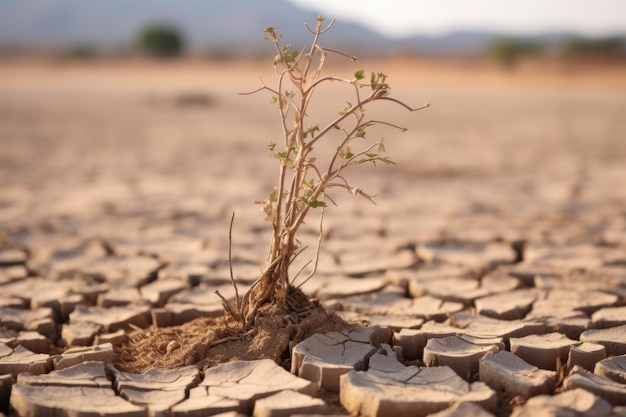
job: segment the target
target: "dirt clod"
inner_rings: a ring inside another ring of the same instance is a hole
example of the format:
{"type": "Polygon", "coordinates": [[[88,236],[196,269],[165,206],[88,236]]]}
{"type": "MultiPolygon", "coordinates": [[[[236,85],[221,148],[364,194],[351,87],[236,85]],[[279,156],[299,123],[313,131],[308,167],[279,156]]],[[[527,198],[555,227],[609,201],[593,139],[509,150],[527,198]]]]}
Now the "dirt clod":
{"type": "Polygon", "coordinates": [[[298,343],[316,333],[325,333],[336,330],[343,331],[350,328],[350,324],[316,304],[310,303],[304,317],[288,309],[271,304],[266,305],[261,309],[251,330],[244,331],[234,322],[226,317],[214,319],[210,318],[199,318],[178,326],[163,328],[152,327],[145,330],[137,330],[131,334],[128,342],[117,350],[115,365],[118,369],[128,372],[141,373],[153,368],[166,369],[189,365],[195,365],[202,369],[210,368],[219,364],[239,360],[271,359],[287,368],[291,349],[298,343]]]}

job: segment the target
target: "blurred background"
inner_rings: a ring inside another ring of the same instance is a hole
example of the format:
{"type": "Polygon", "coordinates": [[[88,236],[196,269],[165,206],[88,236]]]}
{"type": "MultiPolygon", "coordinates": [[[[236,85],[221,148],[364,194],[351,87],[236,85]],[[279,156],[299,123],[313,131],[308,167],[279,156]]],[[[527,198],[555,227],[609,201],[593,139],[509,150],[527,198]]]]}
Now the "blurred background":
{"type": "MultiPolygon", "coordinates": [[[[303,23],[313,25],[318,14],[337,21],[320,43],[360,57],[356,65],[337,55],[328,60],[329,69],[349,79],[359,69],[387,72],[394,96],[418,107],[428,101],[432,107],[415,115],[394,107],[381,109],[380,118],[409,128],[408,133],[381,131],[395,165],[357,174],[355,184],[380,197],[372,213],[387,220],[392,233],[426,236],[475,231],[494,237],[532,235],[528,220],[543,216],[580,215],[581,209],[610,201],[609,215],[617,214],[624,200],[626,79],[626,2],[615,0],[436,1],[432,0],[176,0],[0,0],[0,226],[11,231],[37,222],[69,224],[129,216],[151,222],[201,216],[203,222],[226,221],[235,207],[256,222],[261,218],[253,201],[263,199],[272,189],[276,170],[275,161],[265,155],[267,143],[280,140],[279,121],[267,95],[242,96],[237,93],[258,89],[259,77],[271,84],[274,80],[272,45],[262,40],[264,28],[272,24],[298,50],[312,40],[303,23]],[[422,229],[406,228],[406,220],[411,222],[422,229]]],[[[351,98],[339,89],[320,90],[319,103],[328,110],[339,111],[351,98]]]]}
{"type": "Polygon", "coordinates": [[[175,2],[167,0],[96,0],[88,2],[77,0],[50,0],[43,2],[27,2],[16,0],[0,0],[0,51],[4,57],[38,52],[67,58],[126,57],[141,53],[156,56],[191,56],[209,59],[226,59],[260,55],[264,53],[260,32],[268,25],[276,26],[295,46],[309,41],[302,22],[312,22],[317,15],[335,18],[340,23],[328,36],[327,42],[349,48],[357,55],[384,56],[398,55],[488,57],[505,66],[514,66],[518,60],[531,57],[547,59],[576,60],[584,59],[609,61],[623,59],[625,51],[626,5],[618,0],[602,0],[592,3],[581,0],[556,0],[547,4],[538,0],[500,2],[492,0],[478,0],[470,5],[462,2],[422,0],[362,1],[267,0],[261,1],[237,0],[186,0],[175,2]]]}

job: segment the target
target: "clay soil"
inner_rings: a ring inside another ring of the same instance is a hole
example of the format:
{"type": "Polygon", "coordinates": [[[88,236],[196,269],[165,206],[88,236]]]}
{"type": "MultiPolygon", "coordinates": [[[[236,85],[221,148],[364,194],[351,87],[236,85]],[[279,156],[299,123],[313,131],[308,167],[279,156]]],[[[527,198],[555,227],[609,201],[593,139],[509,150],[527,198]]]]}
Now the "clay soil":
{"type": "Polygon", "coordinates": [[[240,360],[271,359],[289,370],[291,357],[290,353],[293,346],[316,333],[327,333],[333,331],[345,332],[352,326],[316,303],[312,303],[305,295],[298,291],[301,305],[297,312],[269,304],[260,309],[257,319],[249,329],[244,329],[228,315],[218,319],[199,318],[179,326],[163,328],[138,329],[130,335],[129,342],[117,350],[116,368],[129,372],[142,373],[152,368],[169,369],[186,365],[195,365],[203,370],[223,363],[240,360]]]}
{"type": "MultiPolygon", "coordinates": [[[[249,360],[270,358],[288,368],[291,347],[313,334],[346,329],[349,324],[324,310],[322,306],[310,304],[306,317],[299,317],[295,312],[269,304],[262,310],[254,326],[246,331],[226,316],[218,319],[197,319],[177,327],[137,330],[130,335],[130,341],[118,351],[117,368],[133,372],[142,372],[150,368],[170,368],[185,365],[197,365],[202,369],[233,360],[249,360]]],[[[622,76],[622,65],[592,65],[580,63],[576,66],[566,66],[557,62],[528,62],[513,70],[505,71],[487,62],[470,60],[426,61],[407,58],[398,58],[384,62],[367,62],[367,66],[383,66],[404,89],[444,92],[461,91],[471,94],[481,93],[496,94],[536,94],[539,90],[544,94],[556,93],[606,95],[626,92],[626,78],[622,76]]],[[[229,64],[207,68],[195,63],[146,71],[145,63],[122,66],[128,80],[145,73],[154,81],[163,79],[160,89],[180,88],[172,80],[180,82],[181,78],[171,76],[184,70],[193,79],[211,74],[224,85],[253,85],[241,81],[251,78],[253,67],[266,79],[272,80],[272,73],[251,63],[229,64]]],[[[77,71],[77,80],[83,74],[102,77],[99,66],[75,69],[70,66],[62,71],[77,71]]],[[[204,101],[207,95],[186,96],[190,104],[209,104],[204,101]]],[[[331,67],[331,70],[350,71],[349,67],[331,67]]],[[[185,96],[178,96],[178,105],[185,105],[185,96]]],[[[309,303],[302,298],[301,303],[309,303]]]]}
{"type": "MultiPolygon", "coordinates": [[[[269,62],[229,62],[220,64],[196,61],[162,63],[142,62],[56,62],[29,60],[3,63],[0,67],[0,120],[1,124],[0,185],[7,195],[0,221],[12,218],[17,213],[40,221],[41,227],[55,227],[46,220],[55,215],[87,217],[134,208],[131,197],[154,198],[157,211],[176,213],[182,205],[195,210],[199,196],[215,198],[216,204],[200,206],[211,220],[223,220],[219,232],[225,235],[227,219],[233,207],[244,208],[242,228],[263,221],[251,202],[263,197],[273,184],[274,165],[258,153],[279,132],[268,96],[239,97],[237,93],[258,88],[258,76],[271,81],[274,73],[269,62]],[[221,179],[212,183],[204,181],[215,176],[221,179]]],[[[467,60],[432,61],[410,58],[396,58],[389,60],[359,62],[358,66],[329,67],[348,77],[360,67],[388,72],[393,93],[417,106],[427,101],[434,105],[430,114],[416,117],[393,110],[380,116],[409,128],[416,135],[392,152],[399,167],[381,177],[362,177],[363,181],[381,191],[382,204],[371,210],[385,217],[385,210],[416,193],[439,201],[419,200],[424,218],[436,213],[449,195],[459,192],[485,193],[485,199],[494,198],[487,187],[511,175],[546,168],[545,175],[570,180],[623,163],[624,149],[614,145],[621,135],[626,78],[623,65],[567,66],[557,63],[524,63],[514,71],[505,71],[487,62],[467,60]],[[457,184],[441,197],[429,191],[442,189],[442,184],[457,184]],[[407,194],[408,185],[418,187],[407,194]]],[[[270,358],[287,366],[289,348],[315,332],[343,329],[348,325],[316,306],[305,319],[298,318],[291,312],[267,306],[250,332],[243,332],[225,319],[198,319],[177,327],[137,330],[130,335],[130,342],[119,351],[118,366],[137,373],[149,367],[167,368],[190,364],[207,367],[230,360],[270,358]]],[[[512,202],[524,191],[548,203],[553,190],[544,189],[534,178],[513,193],[512,202]]],[[[324,91],[322,103],[345,102],[339,91],[324,91]]],[[[165,223],[168,219],[153,215],[151,221],[165,223]]],[[[531,197],[523,203],[533,206],[531,197]]]]}

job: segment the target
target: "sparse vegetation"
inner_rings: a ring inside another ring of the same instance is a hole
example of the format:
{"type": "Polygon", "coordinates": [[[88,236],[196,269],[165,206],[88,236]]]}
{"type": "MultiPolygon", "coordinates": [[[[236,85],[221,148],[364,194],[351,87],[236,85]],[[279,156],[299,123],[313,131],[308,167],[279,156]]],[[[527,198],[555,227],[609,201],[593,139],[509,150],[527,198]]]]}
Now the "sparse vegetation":
{"type": "Polygon", "coordinates": [[[589,39],[578,37],[569,37],[563,41],[560,49],[563,56],[568,59],[577,57],[588,58],[606,58],[626,56],[626,39],[619,37],[610,37],[595,39],[589,39]]]}
{"type": "Polygon", "coordinates": [[[541,52],[541,47],[539,44],[506,38],[499,38],[490,43],[488,50],[490,57],[503,67],[509,69],[513,68],[521,57],[536,54],[541,52]]]}
{"type": "Polygon", "coordinates": [[[601,61],[621,59],[626,55],[626,39],[622,37],[587,38],[578,36],[568,36],[552,41],[535,41],[518,38],[512,38],[504,37],[495,39],[489,44],[486,52],[489,57],[506,69],[513,69],[518,63],[520,59],[528,57],[549,58],[557,57],[565,60],[569,63],[579,60],[597,60],[601,61]]]}
{"type": "Polygon", "coordinates": [[[61,51],[60,57],[65,59],[78,60],[90,60],[96,58],[98,55],[96,48],[88,44],[77,44],[69,47],[61,51]]]}
{"type": "Polygon", "coordinates": [[[173,26],[159,23],[149,25],[142,30],[138,35],[137,44],[141,51],[150,56],[158,58],[172,58],[178,56],[183,52],[185,44],[183,36],[179,30],[173,26]]]}
{"type": "Polygon", "coordinates": [[[312,211],[319,212],[319,236],[314,255],[305,265],[309,270],[306,277],[302,277],[299,286],[315,274],[322,236],[323,212],[329,203],[335,203],[329,193],[332,189],[340,189],[369,200],[374,198],[359,188],[352,186],[344,174],[351,167],[366,164],[393,164],[385,154],[385,146],[382,139],[368,141],[368,129],[376,124],[403,130],[403,128],[388,122],[370,118],[366,110],[372,102],[383,101],[397,105],[409,111],[417,111],[429,105],[414,108],[391,96],[386,74],[379,72],[366,74],[364,70],[357,70],[350,79],[322,74],[327,55],[332,54],[355,61],[355,57],[320,46],[319,39],[333,26],[333,20],[324,27],[324,18],[318,16],[314,30],[307,26],[313,37],[310,47],[295,51],[289,44],[283,45],[281,35],[272,26],[265,29],[265,39],[273,44],[276,54],[273,62],[276,72],[277,84],[274,88],[261,81],[261,87],[250,93],[269,92],[277,108],[282,132],[282,140],[268,144],[269,153],[279,164],[278,184],[260,204],[267,220],[272,224],[272,234],[265,267],[259,279],[240,297],[231,269],[231,274],[237,295],[233,303],[223,299],[227,313],[246,330],[253,325],[258,311],[262,306],[271,303],[294,310],[303,308],[295,281],[304,271],[303,267],[292,276],[294,261],[304,250],[298,238],[298,231],[312,211]],[[309,111],[316,88],[329,83],[338,83],[351,86],[353,93],[352,101],[338,107],[336,119],[323,123],[309,120],[309,111]],[[313,149],[323,141],[333,141],[333,152],[330,156],[316,155],[313,149]]]}

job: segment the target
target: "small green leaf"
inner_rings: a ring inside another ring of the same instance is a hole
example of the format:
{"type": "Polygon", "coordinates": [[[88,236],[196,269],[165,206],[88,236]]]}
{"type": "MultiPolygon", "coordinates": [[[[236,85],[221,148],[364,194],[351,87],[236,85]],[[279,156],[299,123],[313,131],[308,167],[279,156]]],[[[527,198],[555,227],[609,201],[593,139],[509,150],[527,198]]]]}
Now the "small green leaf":
{"type": "Polygon", "coordinates": [[[343,110],[339,112],[339,115],[343,115],[349,112],[352,107],[352,103],[346,101],[346,105],[343,110]]]}
{"type": "Polygon", "coordinates": [[[386,150],[382,140],[381,140],[378,147],[378,151],[383,152],[387,151],[386,150]]]}
{"type": "Polygon", "coordinates": [[[270,193],[269,198],[269,202],[272,203],[277,201],[278,197],[278,192],[276,188],[274,188],[274,190],[270,193]]]}
{"type": "Polygon", "coordinates": [[[366,153],[366,156],[371,159],[376,159],[380,158],[378,154],[372,153],[366,153]]]}
{"type": "Polygon", "coordinates": [[[347,152],[345,156],[345,159],[350,159],[354,157],[354,154],[350,152],[347,152]]]}
{"type": "Polygon", "coordinates": [[[354,75],[356,80],[360,80],[366,77],[364,75],[364,70],[360,70],[356,72],[355,73],[354,75]]]}
{"type": "Polygon", "coordinates": [[[326,203],[322,201],[316,200],[310,200],[312,201],[308,201],[308,205],[312,208],[326,207],[326,203]]]}
{"type": "Polygon", "coordinates": [[[276,143],[274,142],[270,142],[267,147],[269,151],[273,152],[276,146],[276,143]]]}

